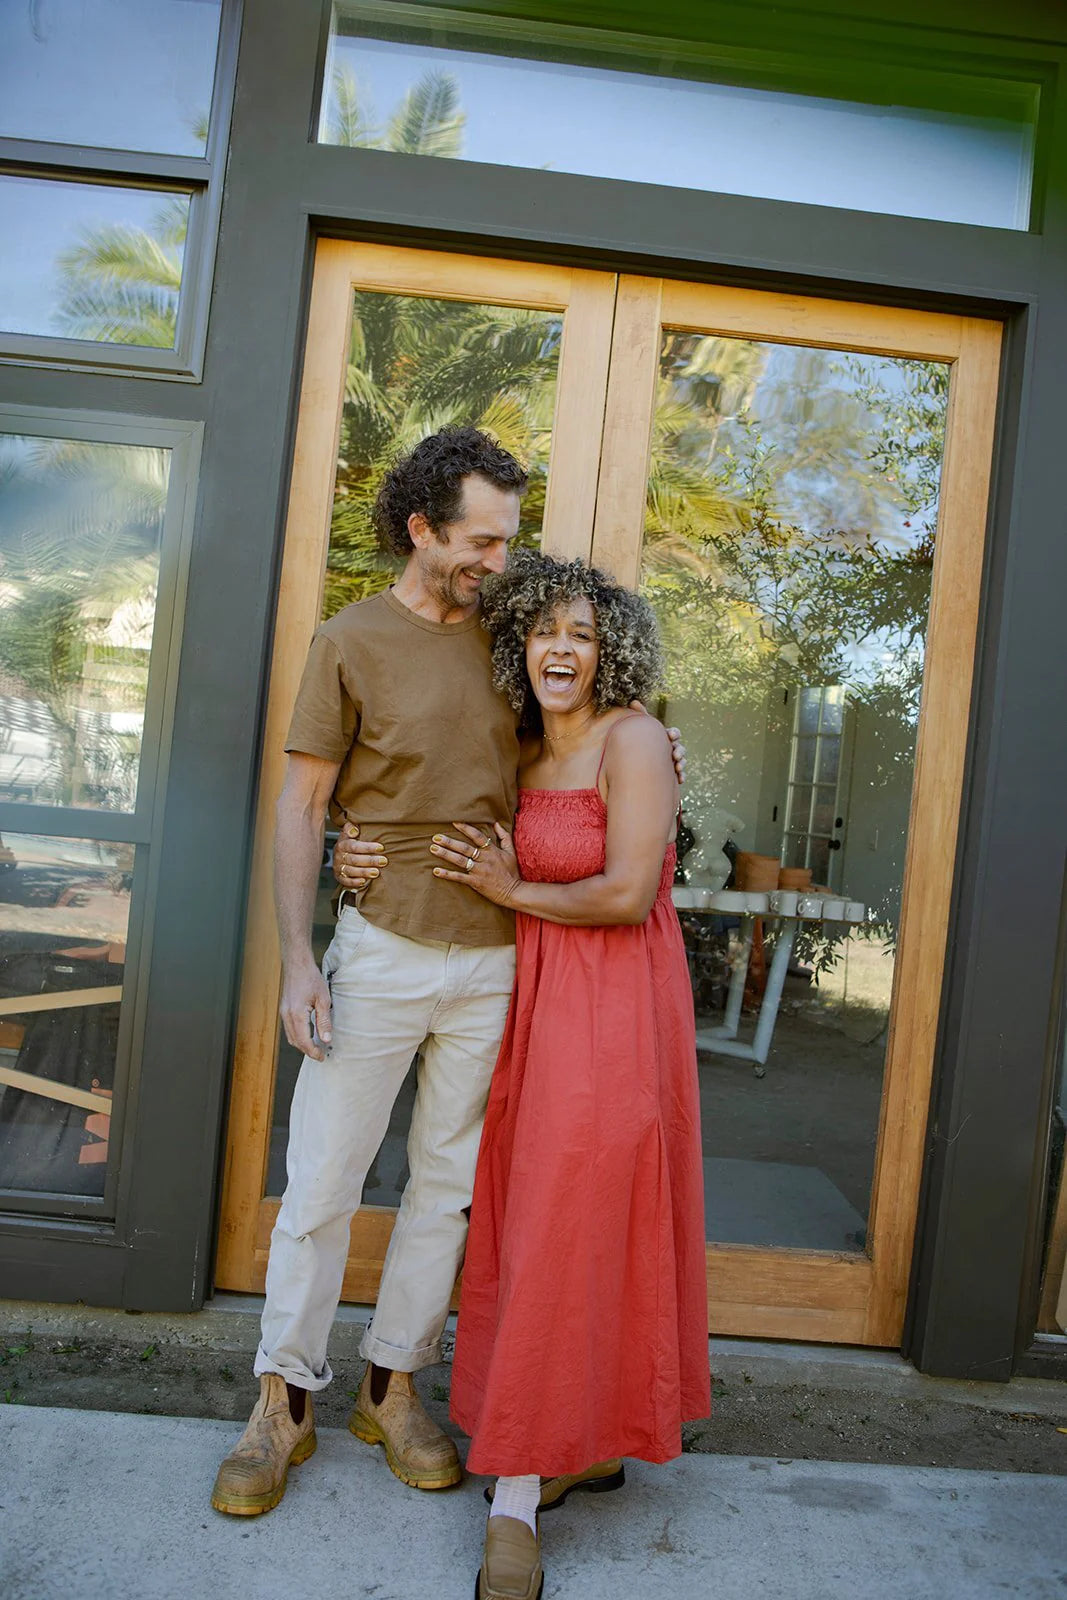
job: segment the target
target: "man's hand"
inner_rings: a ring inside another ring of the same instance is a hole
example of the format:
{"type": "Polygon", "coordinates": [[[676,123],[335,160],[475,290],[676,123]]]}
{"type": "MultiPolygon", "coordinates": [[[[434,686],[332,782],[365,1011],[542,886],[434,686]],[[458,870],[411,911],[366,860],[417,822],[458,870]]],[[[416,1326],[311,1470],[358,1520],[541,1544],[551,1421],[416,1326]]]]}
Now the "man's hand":
{"type": "MultiPolygon", "coordinates": [[[[671,744],[671,752],[678,784],[682,786],[685,780],[687,764],[686,748],[683,743],[680,730],[676,727],[669,727],[665,729],[671,744]]],[[[647,708],[640,700],[635,700],[629,703],[629,709],[644,712],[648,715],[647,708]]]]}
{"type": "Polygon", "coordinates": [[[671,742],[671,752],[678,784],[683,787],[685,781],[687,764],[686,749],[683,742],[680,730],[675,727],[670,727],[665,730],[671,742]]]}
{"type": "Polygon", "coordinates": [[[313,964],[295,974],[285,973],[280,1010],[287,1041],[303,1054],[319,1061],[324,1060],[331,1038],[331,1001],[329,988],[319,969],[313,964]]]}
{"type": "Polygon", "coordinates": [[[388,864],[388,859],[384,854],[380,842],[361,839],[359,824],[346,821],[334,848],[333,857],[333,872],[336,881],[342,889],[362,890],[370,880],[379,876],[380,868],[388,864]]]}
{"type": "Polygon", "coordinates": [[[299,751],[289,755],[285,782],[278,802],[275,841],[275,894],[283,972],[283,989],[280,1007],[286,1037],[293,1046],[317,1061],[324,1059],[330,1039],[330,993],[313,957],[310,937],[315,896],[321,868],[326,813],[340,765],[299,751]]]}

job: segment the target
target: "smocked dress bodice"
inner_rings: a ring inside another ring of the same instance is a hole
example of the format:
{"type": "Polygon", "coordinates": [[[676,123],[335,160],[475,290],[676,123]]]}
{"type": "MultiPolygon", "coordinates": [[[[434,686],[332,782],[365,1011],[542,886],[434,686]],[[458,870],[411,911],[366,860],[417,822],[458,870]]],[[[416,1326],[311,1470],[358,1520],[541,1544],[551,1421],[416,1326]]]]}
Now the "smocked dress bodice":
{"type": "MultiPolygon", "coordinates": [[[[568,883],[599,874],[605,867],[607,809],[598,787],[558,790],[535,788],[521,790],[514,831],[514,841],[520,870],[525,881],[568,883]]],[[[657,898],[669,897],[675,869],[675,845],[669,844],[665,854],[657,898]]]]}

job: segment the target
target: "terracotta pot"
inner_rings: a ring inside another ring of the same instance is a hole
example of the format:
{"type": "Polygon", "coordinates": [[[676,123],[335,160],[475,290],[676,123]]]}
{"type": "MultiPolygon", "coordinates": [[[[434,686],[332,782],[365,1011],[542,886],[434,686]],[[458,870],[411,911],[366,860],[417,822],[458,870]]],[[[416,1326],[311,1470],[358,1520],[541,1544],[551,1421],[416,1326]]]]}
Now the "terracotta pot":
{"type": "Polygon", "coordinates": [[[747,892],[768,892],[778,887],[780,859],[749,852],[739,852],[735,863],[736,887],[747,892]]]}
{"type": "Polygon", "coordinates": [[[799,891],[807,888],[811,885],[812,873],[810,868],[782,868],[779,873],[777,887],[781,889],[799,891]]]}

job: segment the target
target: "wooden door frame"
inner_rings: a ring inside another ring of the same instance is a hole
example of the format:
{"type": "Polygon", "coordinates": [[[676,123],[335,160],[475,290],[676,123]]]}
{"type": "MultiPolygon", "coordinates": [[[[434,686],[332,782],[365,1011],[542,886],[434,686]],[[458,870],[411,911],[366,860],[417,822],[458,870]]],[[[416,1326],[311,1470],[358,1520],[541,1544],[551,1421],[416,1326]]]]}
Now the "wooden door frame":
{"type": "MultiPolygon", "coordinates": [[[[591,546],[616,286],[615,274],[322,238],[316,250],[277,610],[250,878],[246,931],[223,1174],[215,1281],[217,1287],[261,1293],[278,1199],[264,1197],[276,1079],[281,966],[272,890],[273,816],[285,773],[284,739],[310,640],[320,621],[348,356],[352,293],[360,289],[564,312],[546,496],[543,547],[558,556],[588,558],[591,546]]],[[[350,1251],[342,1292],[344,1299],[373,1302],[396,1213],[392,1208],[363,1206],[353,1219],[350,1251]]]]}
{"type": "Polygon", "coordinates": [[[708,1245],[708,1283],[711,1326],[719,1333],[898,1347],[902,1336],[924,1154],[967,746],[995,430],[1002,329],[1000,322],[775,293],[624,276],[620,280],[592,557],[631,587],[639,584],[649,455],[633,448],[635,437],[650,443],[663,328],[945,362],[951,366],[946,437],[901,911],[868,1233],[868,1254],[708,1245]]]}
{"type": "MultiPolygon", "coordinates": [[[[282,746],[308,643],[320,617],[346,368],[352,291],[359,288],[565,311],[546,502],[543,547],[561,556],[591,558],[631,585],[638,582],[653,411],[662,327],[949,362],[953,368],[901,923],[866,1255],[708,1245],[710,1323],[718,1333],[893,1346],[900,1343],[918,1201],[966,748],[999,371],[1001,324],[953,316],[427,251],[322,239],[317,247],[280,586],[256,826],[223,1184],[216,1278],[217,1287],[261,1292],[278,1200],[264,1196],[277,1060],[280,962],[271,891],[272,819],[286,764],[282,746]]],[[[364,1205],[353,1220],[343,1298],[373,1302],[396,1212],[364,1205]]]]}

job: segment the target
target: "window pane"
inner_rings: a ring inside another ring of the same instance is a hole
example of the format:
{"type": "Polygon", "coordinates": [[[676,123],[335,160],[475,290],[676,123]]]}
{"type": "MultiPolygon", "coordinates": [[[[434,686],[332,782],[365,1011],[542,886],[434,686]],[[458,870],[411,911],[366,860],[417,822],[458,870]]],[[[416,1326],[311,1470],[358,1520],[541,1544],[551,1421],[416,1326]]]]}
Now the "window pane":
{"type": "Polygon", "coordinates": [[[128,811],[135,805],[170,458],[168,450],[0,434],[0,799],[128,811]]]}
{"type": "Polygon", "coordinates": [[[783,867],[792,868],[803,868],[807,863],[808,834],[800,835],[790,833],[785,836],[781,860],[783,867]]]}
{"type": "Polygon", "coordinates": [[[393,454],[446,424],[472,424],[486,428],[527,465],[531,481],[523,500],[519,533],[529,542],[539,537],[543,516],[562,329],[561,313],[367,291],[354,292],[348,376],[342,422],[324,600],[324,617],[392,583],[397,567],[378,549],[369,516],[385,464],[393,454]]]}
{"type": "Polygon", "coordinates": [[[1022,97],[1013,100],[1009,111],[995,87],[976,93],[995,115],[981,116],[829,99],[546,59],[517,59],[525,43],[516,39],[514,57],[472,49],[363,37],[343,6],[335,9],[319,134],[320,141],[713,191],[1012,228],[1027,228],[1032,160],[1032,106],[1022,97]]]}
{"type": "Polygon", "coordinates": [[[812,737],[801,737],[796,740],[794,780],[799,784],[809,784],[813,782],[815,771],[816,739],[812,737]]]}
{"type": "Polygon", "coordinates": [[[819,741],[817,772],[817,782],[836,784],[839,772],[840,756],[840,736],[822,736],[819,741]]]}
{"type": "MultiPolygon", "coordinates": [[[[663,336],[646,514],[642,583],[659,616],[668,662],[666,721],[680,726],[691,758],[684,817],[697,842],[681,863],[688,884],[714,890],[723,880],[716,867],[726,835],[788,867],[809,867],[814,881],[853,906],[853,925],[808,914],[798,927],[772,912],[760,919],[773,981],[754,957],[747,976],[754,1014],[728,1023],[723,986],[695,988],[710,1240],[733,1243],[857,1251],[865,1247],[912,789],[948,390],[946,365],[666,330],[663,336]],[[742,1070],[738,1051],[755,1047],[757,1015],[769,1040],[765,1078],[742,1070]],[[789,782],[817,742],[816,785],[789,782]]],[[[711,910],[682,913],[692,969],[728,952],[730,927],[711,910]]]]}
{"type": "Polygon", "coordinates": [[[217,48],[221,0],[47,0],[0,7],[0,137],[48,141],[188,155],[202,155],[206,141],[217,48]]]}
{"type": "MultiPolygon", "coordinates": [[[[563,322],[561,313],[359,290],[353,296],[346,398],[343,410],[323,604],[323,618],[390,585],[398,565],[378,548],[369,517],[384,468],[395,454],[437,428],[450,424],[473,424],[487,429],[526,465],[531,479],[521,509],[520,540],[533,543],[541,536],[563,322]]],[[[366,1181],[366,1203],[397,1207],[407,1179],[406,1143],[415,1091],[415,1071],[410,1071],[394,1107],[386,1136],[366,1181]]],[[[301,1059],[279,1029],[278,1062],[266,1194],[280,1195],[284,1189],[289,1110],[301,1059]]],[[[332,869],[323,868],[312,936],[320,963],[334,931],[332,869]]]]}
{"type": "Polygon", "coordinates": [[[839,734],[842,729],[845,698],[843,686],[830,686],[823,690],[820,728],[824,734],[839,734]]]}
{"type": "Polygon", "coordinates": [[[798,733],[815,735],[819,727],[822,692],[816,688],[804,688],[799,691],[798,702],[798,733]]]}
{"type": "Polygon", "coordinates": [[[0,179],[0,234],[6,247],[0,260],[0,327],[7,332],[161,348],[174,347],[190,201],[185,194],[2,175],[0,179]]]}
{"type": "Polygon", "coordinates": [[[813,833],[828,836],[833,832],[836,801],[836,790],[832,788],[826,790],[821,788],[816,791],[816,799],[812,814],[811,829],[813,833]]]}
{"type": "MultiPolygon", "coordinates": [[[[813,836],[809,841],[808,856],[808,864],[812,871],[812,880],[814,884],[830,887],[830,851],[826,839],[813,836]]],[[[813,924],[812,926],[822,932],[821,924],[813,924]]]]}
{"type": "Polygon", "coordinates": [[[797,786],[790,787],[786,826],[789,831],[808,832],[809,828],[813,792],[811,786],[797,786]]]}
{"type": "Polygon", "coordinates": [[[134,857],[133,845],[7,833],[0,842],[0,1189],[100,1197],[103,1193],[108,1161],[111,1108],[134,857]]]}

